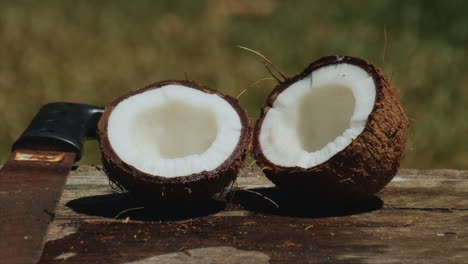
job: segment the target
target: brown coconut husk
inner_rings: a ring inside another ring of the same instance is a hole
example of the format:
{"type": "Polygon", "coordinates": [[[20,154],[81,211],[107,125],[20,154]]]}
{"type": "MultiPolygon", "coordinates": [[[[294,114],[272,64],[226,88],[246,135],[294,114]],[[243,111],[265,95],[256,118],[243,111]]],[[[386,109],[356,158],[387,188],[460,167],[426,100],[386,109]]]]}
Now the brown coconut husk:
{"type": "Polygon", "coordinates": [[[311,63],[303,72],[277,85],[271,93],[262,108],[260,117],[255,125],[253,139],[253,149],[257,163],[262,169],[267,177],[279,187],[292,195],[307,196],[313,196],[317,198],[329,200],[358,200],[367,199],[380,190],[393,178],[397,171],[404,154],[409,124],[408,119],[400,103],[398,92],[380,69],[368,61],[353,57],[345,56],[328,56],[311,63]],[[304,78],[313,71],[321,67],[340,63],[348,63],[362,68],[372,76],[376,89],[376,95],[374,107],[369,116],[363,132],[343,150],[337,153],[327,161],[312,168],[290,167],[279,166],[273,163],[263,154],[259,139],[261,127],[265,117],[279,94],[285,90],[294,83],[304,78]]]}
{"type": "Polygon", "coordinates": [[[251,143],[251,135],[250,122],[246,112],[235,98],[220,93],[205,86],[192,81],[188,81],[169,80],[155,83],[148,86],[142,89],[136,90],[115,99],[107,106],[98,124],[98,138],[102,155],[103,167],[110,180],[121,188],[127,191],[134,197],[140,200],[148,201],[155,200],[174,200],[207,199],[217,193],[222,191],[230,183],[235,180],[251,143]],[[162,87],[170,84],[183,85],[206,93],[215,94],[227,101],[235,110],[239,115],[242,125],[241,136],[233,152],[223,163],[213,170],[200,172],[189,175],[170,178],[147,174],[128,164],[122,161],[112,147],[107,137],[108,123],[110,115],[115,107],[121,102],[127,98],[144,92],[162,87]]]}

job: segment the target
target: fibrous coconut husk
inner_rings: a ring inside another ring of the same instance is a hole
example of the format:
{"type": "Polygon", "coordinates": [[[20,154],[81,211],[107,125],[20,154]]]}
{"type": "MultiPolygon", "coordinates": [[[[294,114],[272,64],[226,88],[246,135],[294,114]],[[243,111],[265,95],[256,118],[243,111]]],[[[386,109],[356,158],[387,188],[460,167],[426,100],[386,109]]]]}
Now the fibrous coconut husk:
{"type": "Polygon", "coordinates": [[[250,122],[246,112],[235,98],[219,93],[193,81],[185,81],[169,80],[155,83],[148,86],[142,89],[136,90],[115,99],[107,106],[98,124],[98,138],[102,155],[103,167],[110,180],[122,189],[126,190],[134,197],[141,200],[174,200],[205,199],[209,198],[216,193],[220,192],[233,181],[234,181],[242,164],[251,142],[251,137],[250,122]],[[232,154],[220,165],[216,169],[179,177],[163,177],[156,175],[150,175],[139,170],[131,165],[122,161],[112,147],[107,136],[108,122],[110,115],[115,107],[121,102],[127,98],[144,92],[162,87],[171,84],[180,85],[199,90],[206,93],[215,94],[227,101],[235,110],[239,116],[242,124],[241,136],[232,154]]]}
{"type": "Polygon", "coordinates": [[[368,61],[353,57],[345,56],[328,56],[311,63],[303,72],[277,85],[271,93],[262,108],[260,116],[254,128],[253,143],[254,154],[257,162],[267,177],[279,187],[292,195],[311,196],[328,200],[359,200],[368,198],[380,190],[393,178],[397,171],[404,154],[409,124],[408,119],[400,103],[398,92],[380,69],[368,61]],[[376,91],[375,103],[372,111],[369,116],[363,132],[344,149],[336,154],[327,161],[314,167],[309,168],[293,167],[285,167],[274,164],[263,154],[259,139],[261,127],[265,117],[279,94],[296,82],[304,78],[313,71],[321,67],[340,63],[348,63],[364,69],[374,80],[376,91]]]}

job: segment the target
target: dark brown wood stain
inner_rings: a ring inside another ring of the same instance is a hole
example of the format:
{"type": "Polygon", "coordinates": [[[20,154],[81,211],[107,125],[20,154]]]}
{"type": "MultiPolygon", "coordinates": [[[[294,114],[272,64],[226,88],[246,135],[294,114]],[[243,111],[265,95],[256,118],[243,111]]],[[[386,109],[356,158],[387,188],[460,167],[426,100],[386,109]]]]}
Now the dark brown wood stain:
{"type": "Polygon", "coordinates": [[[394,210],[390,212],[382,212],[374,217],[362,220],[351,217],[319,218],[296,218],[281,216],[254,215],[246,217],[208,217],[178,222],[126,223],[100,223],[86,222],[81,224],[78,232],[62,239],[49,242],[46,247],[40,263],[63,263],[63,260],[53,260],[60,254],[71,251],[79,254],[68,259],[65,263],[124,263],[142,259],[157,255],[203,247],[230,246],[240,249],[260,251],[269,255],[272,263],[362,263],[369,260],[370,256],[375,255],[387,254],[394,250],[411,247],[415,250],[411,259],[416,260],[421,257],[440,258],[447,249],[455,250],[463,248],[463,244],[457,244],[457,240],[463,237],[466,242],[467,234],[448,231],[437,234],[436,224],[446,217],[451,217],[450,213],[418,212],[417,219],[438,216],[431,221],[408,219],[403,211],[394,210]],[[439,234],[439,239],[423,244],[421,242],[437,236],[439,234]],[[418,232],[418,237],[410,235],[418,232]]]}
{"type": "MultiPolygon", "coordinates": [[[[272,263],[464,263],[468,257],[468,201],[465,196],[468,186],[468,172],[449,170],[434,171],[400,170],[397,178],[375,197],[365,202],[345,205],[327,204],[305,200],[302,204],[292,201],[264,178],[257,169],[244,171],[238,179],[238,188],[227,195],[225,200],[216,200],[195,204],[162,204],[140,210],[125,211],[117,219],[113,217],[127,209],[139,206],[122,194],[111,194],[107,179],[103,172],[87,166],[83,166],[74,171],[69,179],[50,231],[54,234],[46,245],[40,263],[130,263],[134,261],[144,261],[152,257],[176,253],[187,256],[196,249],[219,247],[234,248],[267,255],[272,263]],[[268,201],[265,196],[277,203],[279,208],[268,201]]],[[[226,258],[226,263],[243,263],[230,259],[226,258]]],[[[155,263],[149,260],[144,263],[155,263]]],[[[227,250],[226,254],[234,252],[227,250]]]]}

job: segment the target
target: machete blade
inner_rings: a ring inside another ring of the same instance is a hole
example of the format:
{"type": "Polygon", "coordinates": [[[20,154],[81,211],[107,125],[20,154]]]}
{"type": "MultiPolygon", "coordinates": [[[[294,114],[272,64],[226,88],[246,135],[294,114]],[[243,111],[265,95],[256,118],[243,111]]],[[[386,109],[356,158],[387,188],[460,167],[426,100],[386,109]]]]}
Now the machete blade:
{"type": "Polygon", "coordinates": [[[84,140],[95,138],[96,125],[103,111],[102,107],[82,104],[60,102],[44,105],[33,119],[28,127],[13,145],[13,152],[9,159],[0,170],[0,263],[17,264],[33,264],[39,261],[49,224],[54,218],[56,206],[61,196],[69,172],[74,162],[81,158],[84,140]]]}
{"type": "Polygon", "coordinates": [[[21,149],[14,152],[0,171],[0,244],[0,263],[37,263],[41,254],[49,223],[53,220],[56,206],[60,198],[69,172],[75,160],[76,154],[71,152],[43,151],[21,149]]]}

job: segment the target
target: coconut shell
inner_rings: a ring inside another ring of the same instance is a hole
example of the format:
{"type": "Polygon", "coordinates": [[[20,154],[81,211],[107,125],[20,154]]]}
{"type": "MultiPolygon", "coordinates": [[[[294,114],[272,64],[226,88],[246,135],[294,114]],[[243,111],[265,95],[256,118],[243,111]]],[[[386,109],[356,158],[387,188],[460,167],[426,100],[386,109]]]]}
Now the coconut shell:
{"type": "Polygon", "coordinates": [[[98,138],[102,155],[102,159],[103,167],[110,180],[120,188],[128,192],[134,197],[140,200],[173,200],[206,199],[221,191],[233,181],[235,180],[251,143],[251,135],[250,122],[246,112],[235,98],[219,93],[193,81],[183,81],[169,80],[155,83],[148,86],[142,89],[136,90],[115,99],[107,106],[98,124],[98,138]],[[122,101],[132,96],[171,84],[181,85],[192,88],[206,93],[215,94],[221,97],[229,103],[235,110],[239,116],[242,126],[241,135],[236,147],[230,156],[219,166],[213,170],[209,171],[204,171],[185,176],[173,177],[163,177],[156,175],[151,175],[141,171],[131,165],[122,161],[112,147],[107,136],[108,122],[110,116],[114,108],[122,101]]]}
{"type": "Polygon", "coordinates": [[[307,196],[313,196],[317,198],[329,200],[358,200],[367,199],[380,190],[393,178],[397,171],[404,154],[409,124],[408,119],[400,103],[398,92],[381,70],[370,62],[355,57],[343,56],[328,56],[311,63],[303,72],[277,85],[271,93],[262,108],[260,116],[254,128],[253,143],[253,148],[256,161],[268,178],[279,187],[292,195],[307,196]],[[327,161],[314,167],[308,168],[279,166],[273,163],[263,154],[259,139],[260,131],[266,115],[271,108],[278,95],[296,82],[304,78],[317,69],[327,65],[346,63],[363,68],[373,78],[376,89],[376,96],[373,109],[369,116],[363,132],[344,149],[336,154],[327,161]]]}

